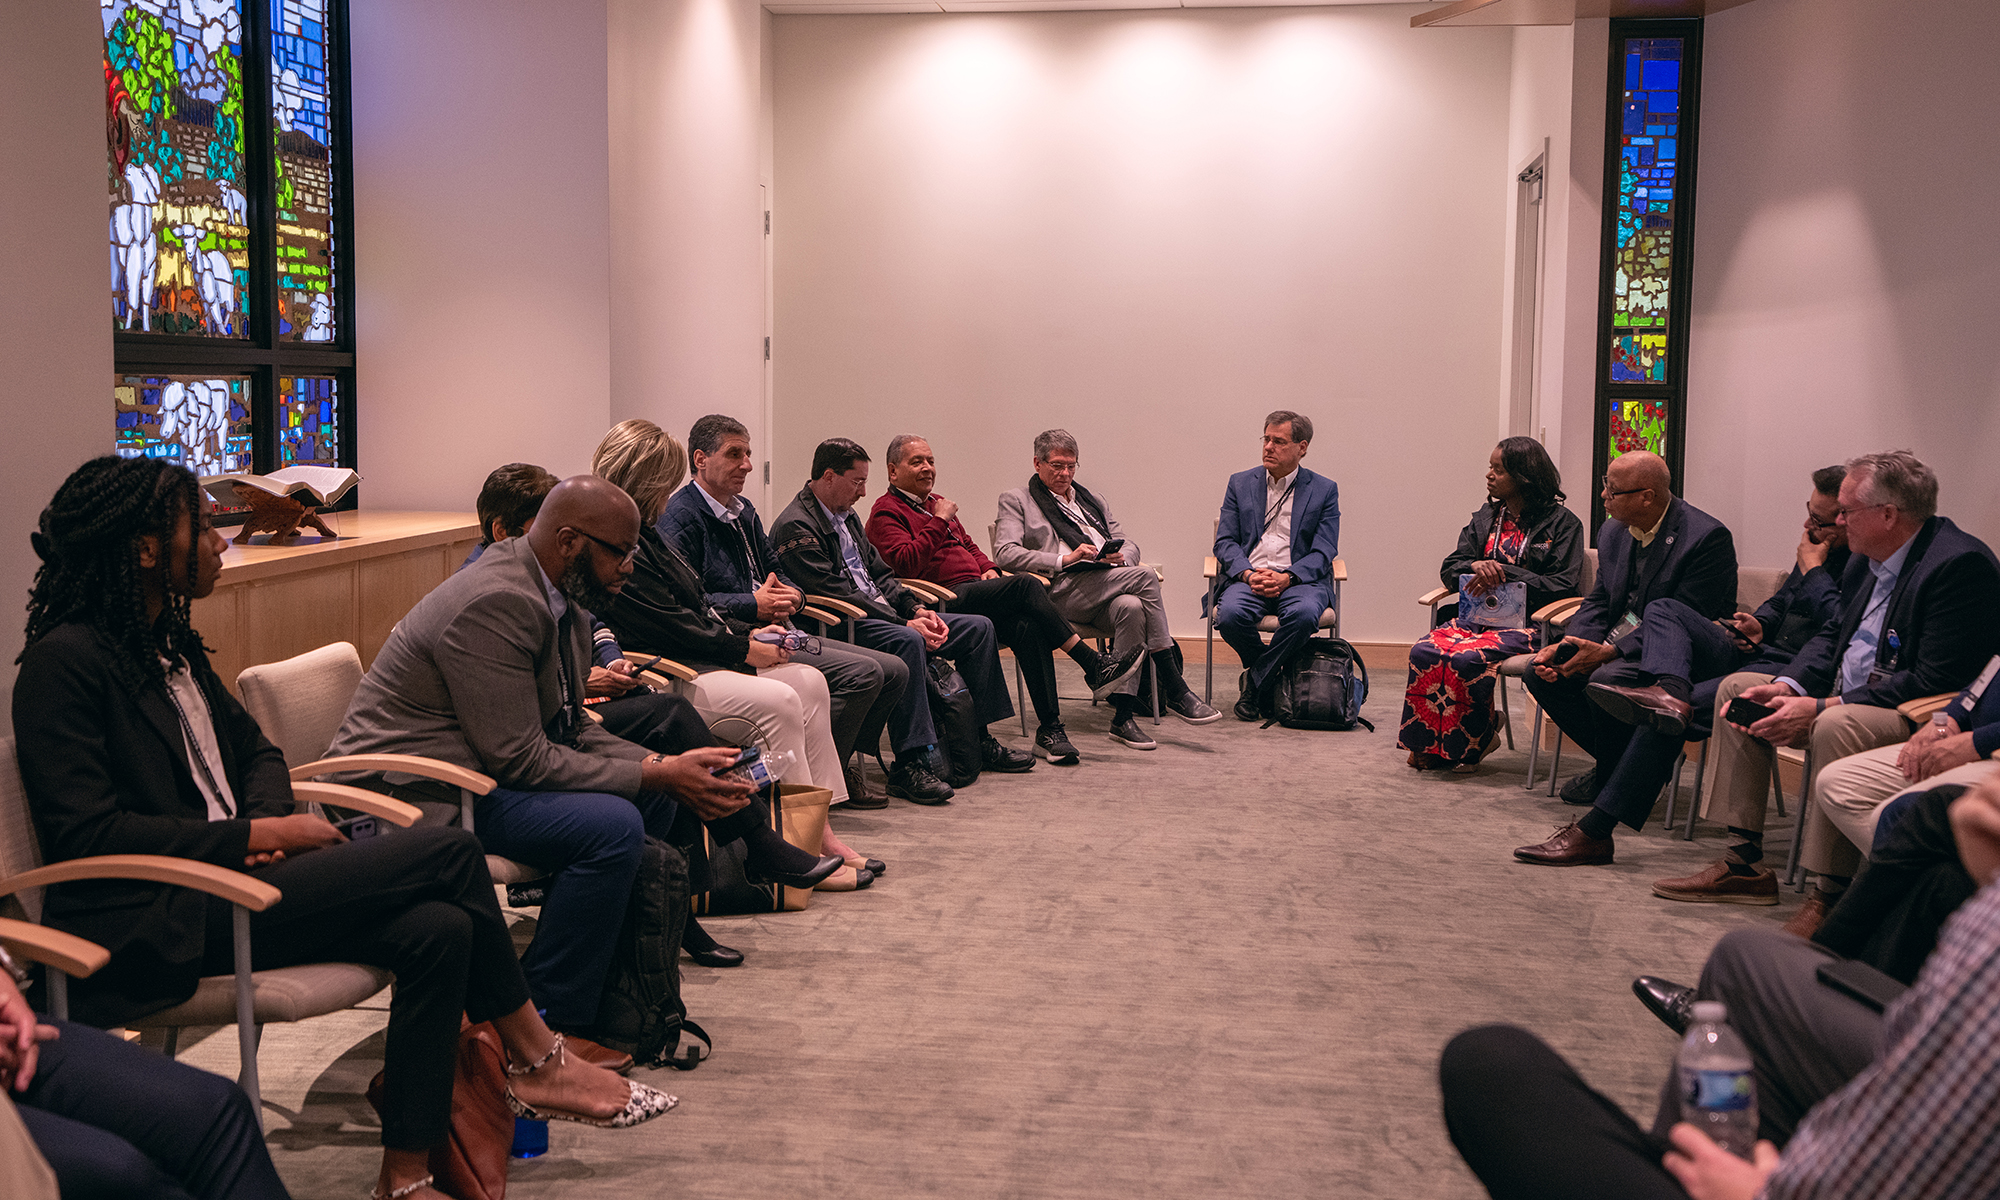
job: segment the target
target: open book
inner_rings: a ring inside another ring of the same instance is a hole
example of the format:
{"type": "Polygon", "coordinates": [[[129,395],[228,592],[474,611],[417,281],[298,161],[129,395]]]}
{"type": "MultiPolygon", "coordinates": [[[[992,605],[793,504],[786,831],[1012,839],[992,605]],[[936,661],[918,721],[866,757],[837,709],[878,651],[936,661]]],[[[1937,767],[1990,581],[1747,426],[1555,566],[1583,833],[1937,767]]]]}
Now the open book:
{"type": "Polygon", "coordinates": [[[323,466],[299,465],[281,469],[268,475],[237,473],[201,477],[200,483],[219,504],[238,508],[243,502],[234,490],[234,485],[241,484],[275,496],[292,498],[300,503],[321,506],[337,503],[358,481],[358,474],[353,469],[323,466]]]}

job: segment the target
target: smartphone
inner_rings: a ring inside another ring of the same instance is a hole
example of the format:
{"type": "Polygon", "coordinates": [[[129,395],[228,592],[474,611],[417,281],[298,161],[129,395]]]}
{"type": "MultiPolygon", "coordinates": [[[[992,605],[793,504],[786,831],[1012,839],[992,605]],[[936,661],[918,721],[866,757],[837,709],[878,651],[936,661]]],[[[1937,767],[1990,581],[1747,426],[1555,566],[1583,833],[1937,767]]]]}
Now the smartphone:
{"type": "Polygon", "coordinates": [[[659,655],[643,663],[633,662],[627,659],[630,674],[635,676],[655,666],[663,659],[665,655],[659,655]]]}
{"type": "Polygon", "coordinates": [[[1851,997],[1877,1012],[1881,1012],[1907,990],[1907,986],[1869,965],[1857,960],[1837,960],[1820,963],[1815,974],[1821,982],[1851,997]]]}
{"type": "Polygon", "coordinates": [[[1581,644],[1572,642],[1565,642],[1559,645],[1548,665],[1557,666],[1564,664],[1581,650],[1581,644]]]}
{"type": "Polygon", "coordinates": [[[380,832],[378,818],[364,814],[351,817],[335,824],[335,828],[351,841],[356,841],[374,837],[380,832]]]}
{"type": "Polygon", "coordinates": [[[1121,537],[1108,540],[1099,548],[1098,557],[1102,558],[1120,552],[1126,540],[1121,537]]]}
{"type": "Polygon", "coordinates": [[[1777,711],[1775,707],[1758,703],[1739,696],[1732,701],[1725,713],[1726,720],[1732,724],[1742,727],[1747,727],[1764,718],[1772,715],[1777,711]]]}
{"type": "Polygon", "coordinates": [[[714,776],[720,777],[738,769],[748,763],[755,762],[761,755],[760,750],[755,745],[742,748],[736,758],[726,765],[714,769],[710,772],[714,776]]]}

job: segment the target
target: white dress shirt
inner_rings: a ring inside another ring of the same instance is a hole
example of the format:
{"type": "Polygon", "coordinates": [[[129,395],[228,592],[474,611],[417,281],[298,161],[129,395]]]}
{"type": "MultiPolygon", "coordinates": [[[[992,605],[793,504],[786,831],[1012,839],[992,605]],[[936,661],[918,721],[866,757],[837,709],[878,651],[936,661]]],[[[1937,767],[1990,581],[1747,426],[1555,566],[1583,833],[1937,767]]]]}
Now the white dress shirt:
{"type": "MultiPolygon", "coordinates": [[[[1060,507],[1071,519],[1090,541],[1093,548],[1100,548],[1106,539],[1092,524],[1092,519],[1076,499],[1076,495],[1073,489],[1068,497],[1051,492],[1060,507]]],[[[1065,555],[1077,548],[1070,545],[1059,537],[1060,552],[1065,555]]]]}
{"type": "Polygon", "coordinates": [[[163,660],[169,667],[166,683],[171,700],[185,717],[183,740],[196,786],[206,802],[208,821],[228,819],[240,811],[227,779],[215,732],[214,719],[205,697],[185,663],[163,660]]]}
{"type": "Polygon", "coordinates": [[[1252,569],[1262,568],[1288,572],[1292,562],[1292,532],[1295,490],[1293,486],[1298,470],[1296,466],[1291,473],[1274,480],[1267,477],[1267,494],[1263,514],[1270,518],[1259,541],[1251,549],[1249,559],[1252,569]]]}

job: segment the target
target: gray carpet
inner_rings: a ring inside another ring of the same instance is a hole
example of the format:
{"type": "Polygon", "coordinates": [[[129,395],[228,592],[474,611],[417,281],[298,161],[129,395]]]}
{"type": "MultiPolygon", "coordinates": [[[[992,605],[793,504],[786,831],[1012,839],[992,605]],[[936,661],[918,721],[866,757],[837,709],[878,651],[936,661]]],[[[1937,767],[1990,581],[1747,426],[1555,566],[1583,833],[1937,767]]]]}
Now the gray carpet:
{"type": "MultiPolygon", "coordinates": [[[[1438,1112],[1435,1057],[1452,1033],[1479,1022],[1515,1022],[1539,1032],[1644,1123],[1675,1042],[1628,993],[1635,973],[1693,980],[1714,939],[1739,925],[1781,923],[1793,909],[1684,905],[1651,898],[1649,881],[1694,870],[1719,855],[1722,831],[1703,825],[1694,843],[1622,830],[1615,867],[1554,870],[1514,864],[1509,849],[1541,838],[1577,811],[1523,787],[1527,739],[1473,776],[1416,775],[1394,749],[1402,680],[1380,671],[1368,712],[1378,732],[1312,733],[1223,722],[1197,728],[1169,719],[1145,754],[1108,741],[1109,709],[1064,705],[1084,765],[983,779],[951,805],[835,817],[844,839],[890,868],[869,892],[819,896],[807,913],[711,920],[710,931],[750,956],[738,970],[684,969],[689,1008],[717,1038],[717,1056],[692,1073],[656,1072],[649,1081],[681,1096],[679,1109],[632,1132],[553,1125],[549,1156],[515,1165],[509,1194],[520,1197],[943,1197],[1482,1196],[1447,1141],[1438,1112]]],[[[267,1031],[262,1057],[273,1155],[296,1196],[348,1200],[365,1195],[377,1164],[362,1087],[382,1053],[378,1008],[267,1031]]],[[[234,1073],[233,1029],[188,1050],[189,1061],[234,1073]]]]}

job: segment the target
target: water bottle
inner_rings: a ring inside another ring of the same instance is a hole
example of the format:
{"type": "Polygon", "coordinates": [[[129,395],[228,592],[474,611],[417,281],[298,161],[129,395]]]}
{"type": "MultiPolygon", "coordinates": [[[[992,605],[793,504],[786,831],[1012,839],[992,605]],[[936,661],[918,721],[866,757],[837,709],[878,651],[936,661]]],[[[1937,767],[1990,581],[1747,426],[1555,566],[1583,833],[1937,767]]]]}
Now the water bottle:
{"type": "Polygon", "coordinates": [[[549,1144],[548,1126],[546,1122],[516,1117],[510,1154],[513,1158],[528,1159],[547,1153],[549,1144]]]}
{"type": "Polygon", "coordinates": [[[1757,1139],[1758,1115],[1750,1055],[1738,1035],[1726,1024],[1726,1005],[1713,1001],[1700,1001],[1693,1006],[1694,1023],[1688,1030],[1678,1057],[1682,1119],[1700,1129],[1722,1147],[1749,1161],[1757,1139]]]}
{"type": "Polygon", "coordinates": [[[751,759],[719,773],[719,777],[740,780],[760,789],[773,785],[781,779],[797,760],[795,754],[789,750],[780,750],[773,752],[757,752],[751,759]]]}
{"type": "Polygon", "coordinates": [[[1949,715],[1945,710],[1941,709],[1931,715],[1932,736],[1940,739],[1949,736],[1949,715]]]}

